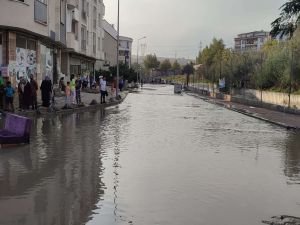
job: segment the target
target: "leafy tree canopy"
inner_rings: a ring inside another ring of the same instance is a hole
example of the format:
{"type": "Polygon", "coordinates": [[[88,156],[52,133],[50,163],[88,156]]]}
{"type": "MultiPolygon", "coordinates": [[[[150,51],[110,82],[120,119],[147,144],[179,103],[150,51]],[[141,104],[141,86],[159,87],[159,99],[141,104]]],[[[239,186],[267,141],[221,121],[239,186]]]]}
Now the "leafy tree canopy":
{"type": "Polygon", "coordinates": [[[176,71],[176,70],[180,70],[181,68],[181,67],[177,60],[175,60],[172,66],[172,69],[176,71]]]}
{"type": "Polygon", "coordinates": [[[153,55],[150,54],[146,56],[144,60],[144,64],[146,69],[148,70],[155,69],[159,67],[160,63],[157,59],[156,55],[155,54],[153,55]]]}
{"type": "Polygon", "coordinates": [[[167,71],[172,68],[172,66],[169,59],[165,59],[160,65],[160,68],[161,70],[166,72],[167,71]]]}
{"type": "Polygon", "coordinates": [[[272,36],[275,37],[279,35],[281,37],[287,35],[291,38],[297,28],[298,24],[300,21],[300,1],[298,0],[290,0],[288,1],[282,5],[281,10],[280,16],[275,20],[271,23],[272,28],[271,33],[272,36]]]}

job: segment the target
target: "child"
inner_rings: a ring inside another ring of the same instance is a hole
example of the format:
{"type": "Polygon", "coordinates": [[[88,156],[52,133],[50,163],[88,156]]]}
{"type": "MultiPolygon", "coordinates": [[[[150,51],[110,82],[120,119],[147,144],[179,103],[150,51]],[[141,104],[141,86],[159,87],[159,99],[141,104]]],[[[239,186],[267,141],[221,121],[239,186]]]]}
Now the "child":
{"type": "Polygon", "coordinates": [[[76,80],[75,86],[76,92],[76,99],[77,105],[81,104],[81,94],[80,96],[81,82],[80,84],[79,80],[76,80]]]}
{"type": "Polygon", "coordinates": [[[14,112],[14,108],[13,99],[15,91],[11,86],[11,82],[9,81],[8,80],[7,85],[5,89],[5,101],[7,109],[8,111],[10,106],[11,106],[12,112],[14,112]]]}
{"type": "Polygon", "coordinates": [[[69,108],[70,108],[71,95],[71,91],[70,82],[67,82],[67,86],[65,88],[66,102],[66,107],[69,108]]]}

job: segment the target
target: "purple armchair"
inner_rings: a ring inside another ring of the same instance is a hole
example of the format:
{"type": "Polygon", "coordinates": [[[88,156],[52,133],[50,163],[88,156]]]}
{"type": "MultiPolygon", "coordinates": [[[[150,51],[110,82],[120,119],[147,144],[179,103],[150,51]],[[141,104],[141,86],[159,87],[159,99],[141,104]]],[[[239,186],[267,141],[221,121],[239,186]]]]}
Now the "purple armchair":
{"type": "Polygon", "coordinates": [[[30,143],[30,133],[32,121],[31,119],[13,114],[6,114],[5,124],[5,128],[0,130],[0,144],[13,144],[30,143]]]}

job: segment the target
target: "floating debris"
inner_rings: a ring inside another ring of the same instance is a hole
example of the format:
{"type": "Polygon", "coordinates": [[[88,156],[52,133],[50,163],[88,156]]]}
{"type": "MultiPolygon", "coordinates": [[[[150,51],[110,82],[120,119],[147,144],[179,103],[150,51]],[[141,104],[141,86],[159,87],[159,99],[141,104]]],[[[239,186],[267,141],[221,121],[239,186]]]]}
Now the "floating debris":
{"type": "Polygon", "coordinates": [[[267,221],[263,220],[262,223],[272,225],[300,225],[300,218],[298,217],[289,216],[285,215],[281,215],[283,216],[276,216],[272,217],[270,221],[267,221]]]}

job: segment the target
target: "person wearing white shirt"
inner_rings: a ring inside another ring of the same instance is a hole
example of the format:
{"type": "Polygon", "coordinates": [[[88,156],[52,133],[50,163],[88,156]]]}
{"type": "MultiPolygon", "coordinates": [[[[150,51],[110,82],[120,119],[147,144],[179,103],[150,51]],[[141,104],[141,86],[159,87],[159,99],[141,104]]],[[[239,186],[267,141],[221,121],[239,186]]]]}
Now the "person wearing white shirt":
{"type": "Polygon", "coordinates": [[[106,80],[105,76],[104,78],[103,76],[100,80],[100,88],[101,100],[101,104],[106,103],[105,98],[107,94],[106,85],[107,85],[106,80]]]}

